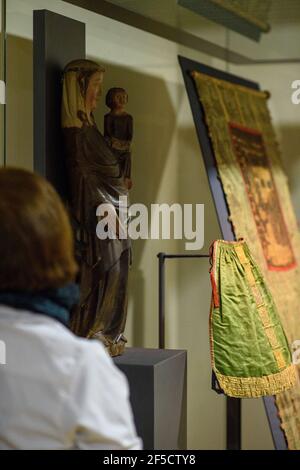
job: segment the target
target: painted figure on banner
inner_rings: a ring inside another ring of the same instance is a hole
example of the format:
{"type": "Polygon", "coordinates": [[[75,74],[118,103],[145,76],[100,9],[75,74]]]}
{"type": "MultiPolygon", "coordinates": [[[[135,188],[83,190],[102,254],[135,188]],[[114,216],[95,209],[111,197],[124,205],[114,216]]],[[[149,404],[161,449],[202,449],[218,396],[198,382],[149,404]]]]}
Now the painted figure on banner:
{"type": "Polygon", "coordinates": [[[269,270],[279,270],[290,269],[295,266],[295,260],[288,233],[270,166],[261,133],[257,130],[245,128],[234,123],[229,124],[233,148],[241,170],[252,212],[269,270]]]}

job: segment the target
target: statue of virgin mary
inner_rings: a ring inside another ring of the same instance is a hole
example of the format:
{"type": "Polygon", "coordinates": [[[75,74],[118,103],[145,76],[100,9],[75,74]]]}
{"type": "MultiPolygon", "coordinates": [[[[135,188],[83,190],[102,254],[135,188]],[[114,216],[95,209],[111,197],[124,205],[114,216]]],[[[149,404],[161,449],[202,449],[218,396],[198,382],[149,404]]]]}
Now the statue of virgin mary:
{"type": "Polygon", "coordinates": [[[104,68],[90,60],[75,60],[66,66],[63,76],[62,121],[65,146],[66,163],[69,183],[69,205],[75,233],[77,258],[80,266],[80,287],[81,293],[79,305],[73,313],[71,321],[71,330],[81,337],[101,339],[111,356],[121,355],[124,350],[126,341],[124,333],[127,311],[128,276],[131,254],[130,239],[119,237],[120,219],[120,211],[125,209],[120,204],[120,196],[128,197],[128,190],[125,185],[118,157],[110,148],[98,128],[93,115],[102,91],[104,68]],[[101,239],[97,237],[96,230],[99,221],[96,214],[98,206],[104,203],[110,206],[110,216],[117,218],[115,238],[101,239]]]}

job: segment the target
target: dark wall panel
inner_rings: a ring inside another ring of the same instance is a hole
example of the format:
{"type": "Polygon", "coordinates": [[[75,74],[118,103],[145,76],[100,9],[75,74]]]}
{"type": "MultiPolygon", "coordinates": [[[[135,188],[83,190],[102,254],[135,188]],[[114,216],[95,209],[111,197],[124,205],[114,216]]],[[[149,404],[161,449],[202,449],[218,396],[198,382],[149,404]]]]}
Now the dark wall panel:
{"type": "Polygon", "coordinates": [[[85,24],[46,10],[35,10],[34,15],[34,90],[34,170],[47,178],[56,188],[62,197],[66,197],[66,179],[62,138],[60,120],[61,96],[62,88],[61,78],[63,69],[67,63],[74,59],[85,58],[86,54],[85,24]]]}

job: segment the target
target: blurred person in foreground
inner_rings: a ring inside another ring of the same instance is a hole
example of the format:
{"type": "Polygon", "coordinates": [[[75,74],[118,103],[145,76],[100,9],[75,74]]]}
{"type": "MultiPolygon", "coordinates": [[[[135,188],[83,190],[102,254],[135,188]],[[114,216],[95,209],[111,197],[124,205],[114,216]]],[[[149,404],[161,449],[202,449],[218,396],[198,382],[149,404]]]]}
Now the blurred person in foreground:
{"type": "Polygon", "coordinates": [[[5,364],[0,364],[0,449],[74,449],[137,450],[141,448],[141,440],[137,437],[129,402],[127,381],[121,372],[117,369],[99,341],[78,338],[68,328],[70,308],[79,300],[78,288],[73,282],[78,268],[74,260],[72,232],[65,209],[53,187],[40,176],[23,170],[6,168],[0,171],[0,340],[5,349],[5,364]]]}

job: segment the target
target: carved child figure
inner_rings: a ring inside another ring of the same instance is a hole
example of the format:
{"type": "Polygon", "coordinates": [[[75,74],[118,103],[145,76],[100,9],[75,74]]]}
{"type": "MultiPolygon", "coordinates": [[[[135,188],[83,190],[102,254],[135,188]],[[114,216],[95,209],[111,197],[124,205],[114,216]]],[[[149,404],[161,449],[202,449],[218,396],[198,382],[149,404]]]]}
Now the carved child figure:
{"type": "Polygon", "coordinates": [[[124,177],[126,188],[131,189],[132,185],[131,174],[131,144],[133,136],[133,117],[125,111],[126,104],[128,103],[128,95],[125,89],[121,88],[111,88],[106,95],[106,105],[112,110],[104,117],[104,135],[109,145],[113,149],[114,153],[118,155],[120,164],[120,174],[124,177]]]}

